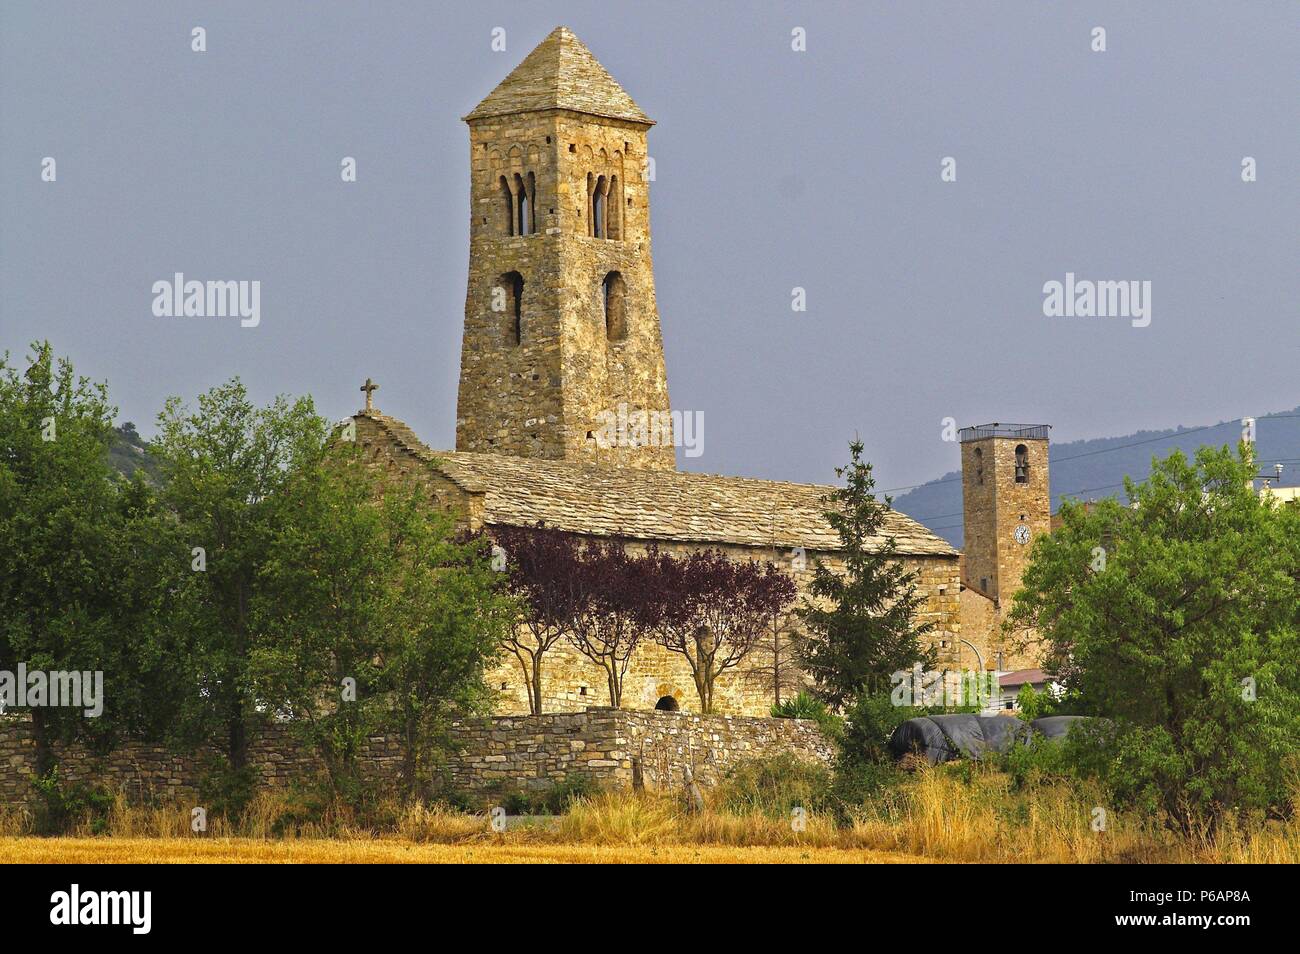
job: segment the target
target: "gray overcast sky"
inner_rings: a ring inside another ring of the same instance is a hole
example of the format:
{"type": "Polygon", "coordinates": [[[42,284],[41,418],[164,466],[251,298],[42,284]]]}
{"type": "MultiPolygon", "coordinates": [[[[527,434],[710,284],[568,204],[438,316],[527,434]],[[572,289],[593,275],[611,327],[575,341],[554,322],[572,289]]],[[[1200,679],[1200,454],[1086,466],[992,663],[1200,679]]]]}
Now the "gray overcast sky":
{"type": "Polygon", "coordinates": [[[367,374],[382,383],[376,401],[436,447],[452,446],[467,259],[468,135],[460,119],[557,24],[569,25],[651,117],[653,248],[673,407],[705,414],[704,456],[682,462],[689,470],[825,481],[858,431],[884,487],[920,482],[957,466],[957,446],[941,441],[940,420],[1052,422],[1056,441],[1216,420],[1300,405],[1298,293],[1300,4],[1278,3],[601,3],[6,3],[0,10],[0,347],[23,357],[32,338],[47,337],[85,373],[108,381],[116,404],[147,433],[167,394],[195,394],[238,373],[258,398],[309,391],[332,419],[357,409],[367,374]],[[179,270],[191,278],[261,280],[262,325],[243,330],[235,320],[154,318],[151,285],[179,270]],[[1042,316],[1042,285],[1070,271],[1082,278],[1152,281],[1152,323],[1042,316]],[[357,157],[359,182],[340,182],[341,157],[357,157]],[[190,52],[190,29],[206,27],[208,53],[190,52]],[[808,312],[791,312],[791,287],[807,288],[808,312]],[[942,157],[957,158],[957,182],[940,182],[942,157]],[[1241,182],[1242,157],[1256,157],[1258,182],[1241,182]],[[42,157],[57,159],[57,183],[40,181],[42,157]],[[1107,52],[1090,51],[1092,27],[1107,28],[1107,52]],[[794,26],[807,29],[807,53],[789,48],[794,26]],[[490,50],[492,28],[507,29],[507,52],[490,50]]]}

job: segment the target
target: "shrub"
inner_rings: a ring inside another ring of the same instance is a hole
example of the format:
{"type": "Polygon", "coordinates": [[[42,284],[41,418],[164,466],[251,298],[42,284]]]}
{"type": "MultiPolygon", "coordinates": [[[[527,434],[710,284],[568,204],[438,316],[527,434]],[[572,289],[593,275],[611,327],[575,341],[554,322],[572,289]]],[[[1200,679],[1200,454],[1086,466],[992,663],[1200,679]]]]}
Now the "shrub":
{"type": "Polygon", "coordinates": [[[32,782],[38,796],[33,826],[37,834],[47,836],[67,834],[78,822],[87,822],[93,835],[107,832],[109,814],[114,804],[114,797],[101,787],[93,787],[80,783],[65,785],[61,780],[56,766],[43,776],[33,777],[32,782]]]}
{"type": "Polygon", "coordinates": [[[832,803],[832,774],[824,765],[799,759],[787,752],[772,757],[742,761],[732,766],[721,781],[714,796],[714,805],[723,810],[746,813],[756,811],[773,817],[788,818],[793,808],[802,808],[810,812],[826,810],[832,803]]]}
{"type": "Polygon", "coordinates": [[[796,697],[772,706],[770,712],[771,716],[777,718],[802,719],[815,721],[824,735],[832,741],[837,741],[843,736],[844,720],[829,710],[825,703],[806,691],[801,691],[796,697]]]}
{"type": "Polygon", "coordinates": [[[498,806],[503,807],[508,815],[563,815],[577,801],[592,798],[602,793],[602,788],[591,776],[574,772],[548,788],[537,790],[522,789],[513,784],[495,786],[477,797],[460,795],[451,799],[451,803],[467,810],[498,806]]]}
{"type": "Polygon", "coordinates": [[[234,769],[226,757],[219,755],[211,758],[204,764],[198,783],[199,796],[211,817],[221,817],[238,820],[254,796],[258,780],[258,774],[255,766],[247,765],[240,769],[234,769]]]}
{"type": "Polygon", "coordinates": [[[1069,781],[1078,774],[1074,752],[1067,745],[1066,740],[1051,740],[1037,736],[1024,745],[1015,745],[1007,752],[1000,756],[1001,767],[1007,772],[1013,789],[1017,790],[1060,781],[1069,781]]]}
{"type": "Polygon", "coordinates": [[[866,762],[892,762],[892,756],[886,746],[896,727],[909,719],[931,715],[978,712],[977,707],[923,707],[895,705],[887,692],[872,694],[865,693],[857,697],[847,714],[845,728],[841,744],[841,758],[866,762]]]}
{"type": "Polygon", "coordinates": [[[887,791],[898,787],[907,780],[907,775],[892,760],[880,761],[868,761],[857,759],[848,759],[841,756],[835,765],[833,791],[837,813],[843,819],[852,813],[852,809],[866,805],[874,801],[887,791]]]}

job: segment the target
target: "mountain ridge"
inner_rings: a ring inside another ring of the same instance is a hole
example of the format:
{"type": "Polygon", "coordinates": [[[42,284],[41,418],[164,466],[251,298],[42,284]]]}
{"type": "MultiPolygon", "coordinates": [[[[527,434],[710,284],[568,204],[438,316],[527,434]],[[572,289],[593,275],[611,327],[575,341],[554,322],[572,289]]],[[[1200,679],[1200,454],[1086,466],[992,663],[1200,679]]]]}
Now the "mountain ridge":
{"type": "MultiPolygon", "coordinates": [[[[1089,500],[1112,496],[1124,499],[1122,482],[1126,475],[1140,481],[1148,475],[1152,458],[1180,449],[1189,455],[1202,444],[1233,445],[1240,439],[1241,420],[1233,419],[1205,425],[1184,425],[1160,430],[1141,430],[1122,436],[1086,439],[1050,445],[1049,458],[1052,511],[1057,511],[1064,496],[1089,500]]],[[[895,497],[893,506],[959,548],[963,541],[960,471],[952,471],[895,497]]],[[[1300,407],[1256,417],[1256,450],[1260,473],[1272,477],[1274,462],[1285,462],[1279,485],[1300,485],[1300,407]]]]}

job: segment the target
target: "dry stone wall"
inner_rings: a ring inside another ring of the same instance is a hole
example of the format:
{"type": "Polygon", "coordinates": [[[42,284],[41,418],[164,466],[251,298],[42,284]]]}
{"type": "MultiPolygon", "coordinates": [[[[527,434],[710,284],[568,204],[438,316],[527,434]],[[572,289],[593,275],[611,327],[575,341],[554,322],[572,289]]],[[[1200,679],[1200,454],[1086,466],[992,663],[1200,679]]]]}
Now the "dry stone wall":
{"type": "MultiPolygon", "coordinates": [[[[179,753],[160,745],[128,743],[105,755],[96,755],[80,744],[54,746],[61,781],[69,786],[84,783],[123,791],[133,801],[196,800],[200,782],[215,751],[207,748],[193,753],[179,753]]],[[[262,727],[250,742],[249,757],[264,787],[279,788],[314,775],[320,764],[293,739],[285,725],[271,724],[262,727]]],[[[35,771],[35,748],[29,717],[23,713],[0,716],[0,799],[7,805],[32,797],[31,781],[35,771]]],[[[395,780],[401,763],[397,741],[375,736],[366,743],[361,760],[364,770],[371,775],[395,780]]]]}
{"type": "Polygon", "coordinates": [[[639,763],[644,783],[650,788],[680,785],[687,767],[702,784],[715,784],[730,766],[745,760],[787,753],[811,762],[829,763],[833,750],[813,721],[704,715],[681,712],[619,710],[593,707],[582,712],[532,716],[498,717],[463,725],[457,735],[463,752],[451,770],[457,790],[490,792],[497,788],[541,789],[579,774],[607,787],[631,787],[635,766],[639,763]]]}
{"type": "MultiPolygon", "coordinates": [[[[443,769],[454,792],[482,796],[509,790],[542,790],[579,774],[602,787],[630,787],[636,762],[648,787],[681,784],[684,769],[690,767],[701,784],[713,784],[736,762],[788,752],[808,761],[829,762],[833,751],[814,723],[804,720],[710,716],[678,712],[616,710],[596,707],[580,712],[486,718],[469,721],[452,730],[456,754],[443,769]]],[[[178,754],[160,746],[132,743],[99,757],[79,745],[55,747],[62,779],[69,784],[86,783],[123,791],[133,801],[195,801],[209,752],[178,754]]],[[[319,768],[317,761],[293,739],[286,725],[268,724],[254,736],[249,754],[264,787],[279,788],[310,778],[319,768]]],[[[11,805],[31,799],[36,752],[28,716],[14,713],[0,718],[0,800],[11,805]]],[[[397,779],[402,757],[395,739],[373,736],[364,747],[361,762],[364,773],[380,781],[397,779]]]]}

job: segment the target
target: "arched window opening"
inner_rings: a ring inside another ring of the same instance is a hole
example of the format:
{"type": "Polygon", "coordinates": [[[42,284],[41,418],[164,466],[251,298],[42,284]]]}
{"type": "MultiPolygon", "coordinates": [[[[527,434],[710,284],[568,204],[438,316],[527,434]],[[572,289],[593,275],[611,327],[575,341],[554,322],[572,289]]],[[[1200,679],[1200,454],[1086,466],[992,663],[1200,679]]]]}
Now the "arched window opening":
{"type": "Polygon", "coordinates": [[[626,309],[626,284],[620,272],[613,271],[608,273],[602,281],[601,290],[602,315],[604,319],[607,338],[610,341],[624,341],[627,334],[626,309]]]}
{"type": "Polygon", "coordinates": [[[519,272],[509,272],[499,277],[494,292],[494,310],[498,295],[504,294],[505,299],[502,311],[504,337],[509,346],[519,346],[522,342],[522,302],[524,290],[524,279],[519,272]]]}
{"type": "Polygon", "coordinates": [[[594,177],[592,173],[587,173],[586,194],[587,201],[586,206],[586,234],[589,236],[594,234],[593,219],[594,177]]]}
{"type": "Polygon", "coordinates": [[[526,183],[527,191],[528,209],[526,218],[527,224],[527,234],[536,234],[535,207],[535,196],[536,180],[533,172],[529,172],[526,183]]]}
{"type": "Polygon", "coordinates": [[[499,181],[501,197],[504,230],[503,234],[510,236],[514,235],[515,222],[514,203],[513,196],[508,182],[504,174],[499,181]]]}
{"type": "Polygon", "coordinates": [[[514,235],[521,236],[531,234],[531,212],[532,202],[524,178],[516,172],[513,177],[513,189],[515,197],[515,205],[514,235]]]}
{"type": "Polygon", "coordinates": [[[613,240],[622,240],[622,217],[621,186],[619,178],[615,176],[611,176],[609,183],[607,209],[607,227],[608,237],[613,240]]]}
{"type": "Polygon", "coordinates": [[[655,709],[659,711],[679,711],[680,707],[678,701],[672,695],[664,695],[655,703],[655,709]]]}
{"type": "Polygon", "coordinates": [[[983,466],[983,455],[982,448],[974,448],[975,472],[975,484],[982,485],[984,481],[983,466]]]}
{"type": "Polygon", "coordinates": [[[592,237],[603,238],[607,237],[606,218],[606,196],[608,188],[608,181],[603,175],[596,178],[591,204],[592,208],[592,237]]]}
{"type": "Polygon", "coordinates": [[[1029,468],[1028,451],[1026,445],[1020,444],[1015,449],[1015,483],[1028,483],[1029,468]]]}
{"type": "Polygon", "coordinates": [[[608,341],[623,341],[627,335],[626,318],[626,286],[620,272],[610,271],[603,280],[601,289],[602,309],[608,341]]]}

